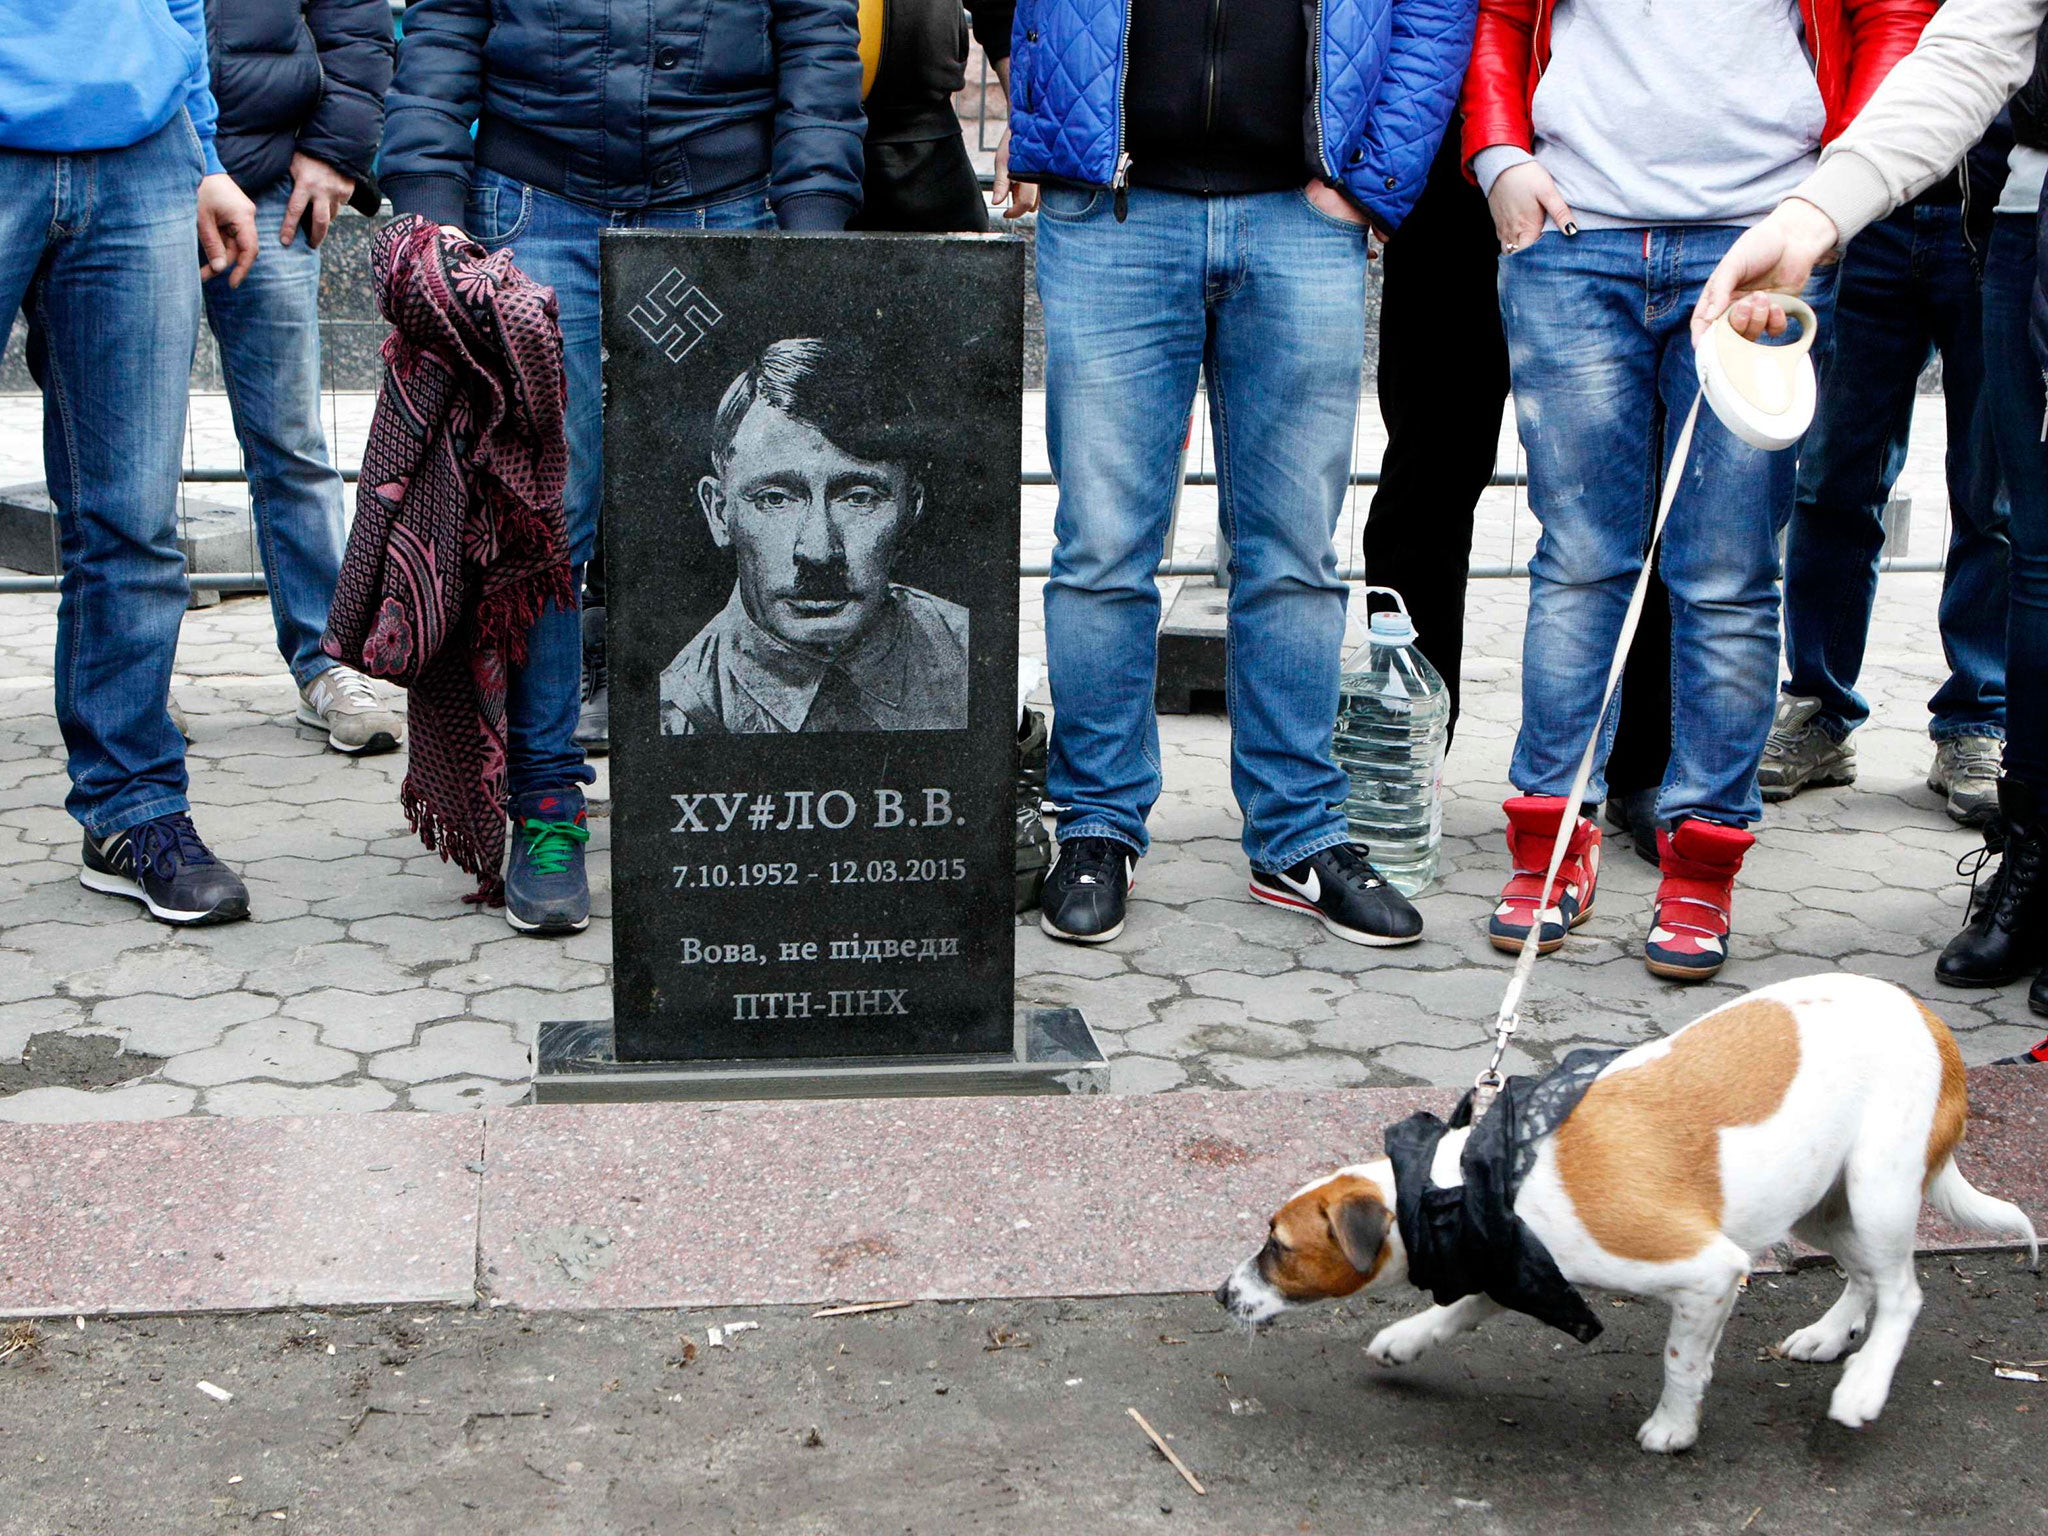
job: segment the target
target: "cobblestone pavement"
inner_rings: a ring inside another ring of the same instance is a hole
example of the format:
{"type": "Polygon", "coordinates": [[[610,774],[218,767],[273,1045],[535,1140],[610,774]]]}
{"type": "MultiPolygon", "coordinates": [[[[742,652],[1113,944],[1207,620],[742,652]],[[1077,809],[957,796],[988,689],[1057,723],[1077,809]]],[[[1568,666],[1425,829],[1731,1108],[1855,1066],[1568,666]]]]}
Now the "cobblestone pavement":
{"type": "MultiPolygon", "coordinates": [[[[539,1021],[609,1013],[609,824],[599,818],[590,851],[596,918],[587,934],[562,942],[532,941],[462,902],[470,882],[417,843],[395,803],[402,757],[348,761],[290,722],[293,698],[261,600],[235,599],[187,617],[174,690],[191,723],[194,812],[205,835],[249,880],[256,922],[176,934],[76,884],[78,830],[61,807],[66,784],[50,699],[54,598],[0,597],[0,1120],[488,1107],[524,1094],[528,1044],[539,1021]],[[18,1086],[24,1044],[45,1032],[111,1037],[140,1061],[100,1063],[99,1087],[18,1086]]],[[[1443,877],[1423,900],[1425,941],[1395,952],[1355,948],[1247,897],[1221,720],[1193,716],[1162,721],[1167,786],[1125,937],[1103,949],[1053,945],[1029,921],[1018,928],[1020,1000],[1081,1005],[1111,1051],[1118,1090],[1462,1082],[1476,1069],[1508,968],[1481,931],[1504,871],[1498,809],[1518,706],[1522,583],[1490,580],[1473,586],[1465,717],[1447,768],[1443,877]]],[[[1949,822],[1921,781],[1929,761],[1924,702],[1941,680],[1933,575],[1885,577],[1865,675],[1875,717],[1859,735],[1861,782],[1772,808],[1738,894],[1735,955],[1718,982],[1688,989],[1651,979],[1639,959],[1654,871],[1612,845],[1597,915],[1534,979],[1517,1066],[1539,1064],[1576,1043],[1642,1040],[1754,985],[1836,965],[1895,980],[1927,999],[1952,1023],[1972,1064],[2020,1049],[2039,1035],[2019,989],[1954,994],[1932,984],[1932,958],[1960,923],[1967,891],[1953,865],[1977,840],[1949,822]]],[[[0,401],[0,482],[35,477],[34,402],[0,401]]],[[[1527,552],[1533,528],[1509,491],[1498,491],[1482,514],[1481,559],[1527,552]]],[[[1939,507],[1940,416],[1924,409],[1907,481],[1922,509],[1939,507]]],[[[195,405],[195,461],[231,462],[217,402],[195,405]]],[[[1027,494],[1026,552],[1049,545],[1049,496],[1027,494]]],[[[1211,506],[1191,491],[1180,546],[1192,552],[1211,506]]],[[[352,462],[365,411],[344,400],[341,461],[352,462]]],[[[1923,511],[1911,552],[1938,553],[1943,528],[1923,511]]],[[[1026,582],[1026,649],[1041,649],[1035,582],[1026,582]]]]}

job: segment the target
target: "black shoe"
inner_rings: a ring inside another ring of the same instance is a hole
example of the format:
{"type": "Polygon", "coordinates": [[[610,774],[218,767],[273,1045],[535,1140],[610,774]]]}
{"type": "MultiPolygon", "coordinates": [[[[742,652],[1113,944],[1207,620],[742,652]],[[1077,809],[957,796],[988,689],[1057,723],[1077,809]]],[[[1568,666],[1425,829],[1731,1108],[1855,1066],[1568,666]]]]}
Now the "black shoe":
{"type": "Polygon", "coordinates": [[[1107,837],[1082,837],[1059,843],[1056,861],[1046,878],[1040,900],[1042,930],[1052,938],[1095,945],[1113,940],[1124,928],[1127,897],[1133,886],[1137,855],[1128,845],[1107,837]]]}
{"type": "Polygon", "coordinates": [[[1974,897],[1968,925],[1946,946],[1936,966],[1936,977],[1946,984],[1967,987],[1998,987],[2042,970],[2048,963],[2048,827],[2041,822],[2042,807],[2035,787],[2007,776],[1998,782],[2004,854],[1984,894],[1974,897]]]}
{"type": "Polygon", "coordinates": [[[1048,866],[1052,860],[1052,841],[1042,814],[1048,764],[1048,734],[1046,718],[1040,711],[1026,709],[1016,748],[1015,909],[1019,914],[1039,905],[1048,866]]]}
{"type": "Polygon", "coordinates": [[[582,673],[579,716],[573,739],[589,756],[605,756],[609,750],[608,705],[608,668],[606,646],[606,610],[602,605],[584,608],[581,615],[582,673]]]}
{"type": "Polygon", "coordinates": [[[1342,843],[1320,851],[1283,873],[1254,870],[1249,889],[1256,900],[1316,917],[1332,934],[1356,944],[1391,948],[1413,942],[1421,936],[1423,924],[1418,910],[1371,865],[1362,846],[1342,843]]]}
{"type": "Polygon", "coordinates": [[[1628,836],[1637,856],[1654,867],[1661,867],[1657,836],[1657,827],[1654,811],[1660,787],[1652,786],[1643,789],[1620,792],[1611,791],[1604,810],[1608,823],[1628,836]]]}
{"type": "Polygon", "coordinates": [[[522,795],[513,804],[512,846],[505,879],[505,915],[510,926],[523,933],[545,936],[579,933],[589,926],[590,904],[583,848],[589,839],[584,798],[579,786],[522,795]]]}
{"type": "Polygon", "coordinates": [[[188,814],[178,813],[159,817],[99,840],[87,833],[82,848],[81,884],[89,889],[137,900],[159,921],[176,927],[220,924],[249,918],[249,897],[246,887],[233,871],[218,862],[200,838],[188,814]]]}

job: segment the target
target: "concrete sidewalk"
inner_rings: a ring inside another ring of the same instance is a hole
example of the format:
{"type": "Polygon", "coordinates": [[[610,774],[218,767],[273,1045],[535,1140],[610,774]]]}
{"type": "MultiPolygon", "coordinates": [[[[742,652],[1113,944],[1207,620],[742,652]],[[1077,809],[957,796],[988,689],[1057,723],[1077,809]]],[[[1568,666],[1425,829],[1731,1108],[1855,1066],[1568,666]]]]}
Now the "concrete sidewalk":
{"type": "MultiPolygon", "coordinates": [[[[0,598],[0,1120],[73,1121],[399,1109],[490,1109],[524,1095],[532,1034],[541,1020],[610,1012],[609,823],[600,815],[590,853],[597,921],[568,942],[534,942],[461,901],[471,883],[418,844],[396,805],[402,757],[347,761],[289,722],[295,693],[275,652],[267,604],[237,599],[187,617],[174,691],[193,724],[193,791],[199,827],[249,878],[257,921],[227,929],[171,934],[120,901],[82,891],[51,694],[54,600],[0,598]]],[[[1402,951],[1360,950],[1247,898],[1222,720],[1195,716],[1162,721],[1167,785],[1127,935],[1106,949],[1053,945],[1027,919],[1018,932],[1020,1002],[1081,1005],[1106,1045],[1118,1091],[1464,1083],[1479,1066],[1507,968],[1482,931],[1505,871],[1498,810],[1519,702],[1522,583],[1482,580],[1471,589],[1466,713],[1447,765],[1443,877],[1424,899],[1425,941],[1402,951]]],[[[1943,675],[1934,615],[1939,577],[1901,574],[1883,579],[1864,678],[1876,715],[1858,735],[1863,777],[1853,789],[1817,791],[1768,812],[1737,898],[1734,958],[1717,983],[1690,990],[1650,978],[1638,959],[1655,872],[1612,843],[1598,914],[1537,976],[1516,1066],[1540,1065],[1580,1042],[1632,1042],[1675,1027],[1742,989],[1837,966],[1901,982],[1947,1018],[1972,1064],[2025,1049],[2046,1027],[2026,1012],[2023,987],[1960,994],[1932,984],[1932,958],[1961,923],[1967,888],[1953,864],[1979,840],[1950,823],[1926,788],[1925,704],[1943,675]]],[[[1940,401],[1923,402],[1905,482],[1919,506],[1911,553],[1941,550],[1940,401]]],[[[1484,561],[1527,556],[1535,528],[1514,491],[1488,492],[1475,554],[1484,561]]],[[[38,474],[40,402],[0,398],[0,482],[38,474]]],[[[195,400],[192,460],[233,462],[223,402],[195,400]]],[[[1177,549],[1193,556],[1213,529],[1213,490],[1189,490],[1177,549]]],[[[338,396],[332,426],[340,462],[355,462],[368,402],[338,396]]],[[[1025,553],[1050,549],[1052,493],[1026,491],[1025,553]]],[[[1042,654],[1036,583],[1025,583],[1024,648],[1042,654]]],[[[1348,508],[1339,543],[1355,553],[1366,497],[1348,508]]],[[[1376,462],[1381,436],[1368,410],[1356,461],[1376,462]]],[[[1029,405],[1027,455],[1042,464],[1040,415],[1029,405]]]]}

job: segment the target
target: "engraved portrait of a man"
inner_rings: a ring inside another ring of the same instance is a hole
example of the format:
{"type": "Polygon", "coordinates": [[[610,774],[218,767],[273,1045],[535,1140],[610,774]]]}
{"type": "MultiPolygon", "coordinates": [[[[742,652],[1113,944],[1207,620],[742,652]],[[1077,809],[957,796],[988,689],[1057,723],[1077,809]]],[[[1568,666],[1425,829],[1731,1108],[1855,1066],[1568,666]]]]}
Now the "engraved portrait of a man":
{"type": "Polygon", "coordinates": [[[958,730],[968,724],[968,609],[892,578],[898,557],[927,511],[922,424],[860,349],[827,338],[790,338],[771,342],[725,390],[710,432],[710,469],[695,485],[696,502],[716,546],[733,554],[737,575],[728,601],[662,671],[660,690],[663,734],[958,730]]]}

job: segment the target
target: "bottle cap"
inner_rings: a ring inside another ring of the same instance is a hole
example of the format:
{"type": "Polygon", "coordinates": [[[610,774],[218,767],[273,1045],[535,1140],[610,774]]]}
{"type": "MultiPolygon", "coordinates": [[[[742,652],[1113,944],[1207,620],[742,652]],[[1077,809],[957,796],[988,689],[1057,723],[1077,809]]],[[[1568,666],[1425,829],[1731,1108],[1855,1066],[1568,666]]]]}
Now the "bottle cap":
{"type": "Polygon", "coordinates": [[[1369,624],[1369,633],[1373,641],[1389,645],[1404,646],[1413,643],[1417,637],[1417,632],[1405,611],[1383,611],[1372,615],[1369,624]]]}

